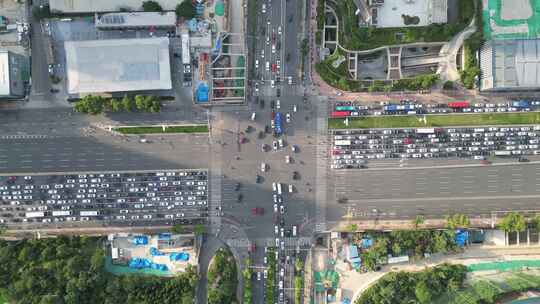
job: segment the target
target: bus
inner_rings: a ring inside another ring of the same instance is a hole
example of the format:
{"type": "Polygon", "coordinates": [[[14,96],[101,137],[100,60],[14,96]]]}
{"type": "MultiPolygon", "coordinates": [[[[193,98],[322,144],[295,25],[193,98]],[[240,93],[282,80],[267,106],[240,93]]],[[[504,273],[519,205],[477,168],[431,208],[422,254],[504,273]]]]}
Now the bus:
{"type": "Polygon", "coordinates": [[[335,109],[337,111],[355,111],[355,106],[336,106],[335,109]]]}
{"type": "Polygon", "coordinates": [[[275,126],[274,131],[276,136],[279,136],[283,134],[282,116],[283,115],[279,112],[277,112],[275,116],[274,121],[275,126]]]}
{"type": "Polygon", "coordinates": [[[350,116],[350,112],[348,111],[334,111],[333,113],[332,111],[331,117],[334,118],[344,118],[350,116]]]}

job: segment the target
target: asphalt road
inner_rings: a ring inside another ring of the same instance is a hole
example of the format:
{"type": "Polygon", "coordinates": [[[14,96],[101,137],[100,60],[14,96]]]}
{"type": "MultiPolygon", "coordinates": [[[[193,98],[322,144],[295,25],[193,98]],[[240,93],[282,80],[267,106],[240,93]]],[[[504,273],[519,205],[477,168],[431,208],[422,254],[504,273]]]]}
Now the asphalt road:
{"type": "Polygon", "coordinates": [[[0,173],[21,172],[52,172],[75,171],[130,170],[177,169],[184,168],[206,168],[208,160],[208,137],[204,135],[179,135],[155,136],[147,137],[151,143],[140,144],[135,138],[127,138],[105,134],[98,131],[89,136],[63,136],[27,137],[12,139],[0,139],[0,173]]]}
{"type": "Polygon", "coordinates": [[[355,218],[410,218],[416,215],[437,216],[459,212],[471,215],[489,215],[492,211],[525,210],[533,210],[540,195],[540,165],[535,163],[449,168],[407,168],[334,171],[334,178],[329,182],[333,191],[329,192],[326,215],[329,222],[339,221],[347,213],[355,218]],[[347,203],[339,205],[336,201],[340,198],[347,198],[347,203]]]}

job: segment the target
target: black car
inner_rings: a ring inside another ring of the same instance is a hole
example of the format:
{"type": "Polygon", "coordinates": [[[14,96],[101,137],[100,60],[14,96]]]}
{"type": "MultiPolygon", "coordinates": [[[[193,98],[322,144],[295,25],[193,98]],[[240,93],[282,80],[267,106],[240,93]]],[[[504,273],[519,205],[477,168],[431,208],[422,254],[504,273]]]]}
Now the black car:
{"type": "Polygon", "coordinates": [[[262,177],[260,175],[256,175],[256,183],[261,183],[262,181],[262,177]]]}
{"type": "Polygon", "coordinates": [[[298,171],[294,171],[293,174],[293,178],[294,180],[298,180],[300,179],[300,175],[298,171]]]}
{"type": "Polygon", "coordinates": [[[280,92],[281,94],[280,88],[277,88],[277,91],[276,96],[279,98],[281,96],[280,92]]]}
{"type": "Polygon", "coordinates": [[[264,109],[265,103],[264,99],[260,99],[260,103],[258,104],[260,104],[260,108],[263,109],[264,109]]]}
{"type": "Polygon", "coordinates": [[[273,100],[271,100],[270,106],[272,110],[275,108],[275,101],[273,100]]]}
{"type": "Polygon", "coordinates": [[[235,187],[235,191],[239,191],[241,187],[241,183],[236,183],[235,187]]]}
{"type": "Polygon", "coordinates": [[[239,194],[237,198],[237,202],[240,203],[243,201],[243,194],[239,194]]]}

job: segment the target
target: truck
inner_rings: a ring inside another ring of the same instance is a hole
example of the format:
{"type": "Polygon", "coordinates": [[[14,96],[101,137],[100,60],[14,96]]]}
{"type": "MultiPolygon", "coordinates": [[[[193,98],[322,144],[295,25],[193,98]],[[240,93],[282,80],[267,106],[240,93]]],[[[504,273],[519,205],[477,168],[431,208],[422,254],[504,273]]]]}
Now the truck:
{"type": "Polygon", "coordinates": [[[523,100],[517,100],[519,101],[514,101],[512,102],[512,106],[518,108],[526,108],[530,107],[530,105],[529,101],[523,100]]]}
{"type": "Polygon", "coordinates": [[[52,211],[52,216],[67,216],[71,215],[71,211],[52,211]]]}
{"type": "Polygon", "coordinates": [[[92,216],[96,216],[98,215],[98,211],[80,211],[80,216],[85,216],[83,217],[92,216]]]}
{"type": "Polygon", "coordinates": [[[46,214],[42,211],[37,211],[35,212],[26,212],[25,217],[28,218],[33,218],[44,217],[45,215],[46,214]]]}

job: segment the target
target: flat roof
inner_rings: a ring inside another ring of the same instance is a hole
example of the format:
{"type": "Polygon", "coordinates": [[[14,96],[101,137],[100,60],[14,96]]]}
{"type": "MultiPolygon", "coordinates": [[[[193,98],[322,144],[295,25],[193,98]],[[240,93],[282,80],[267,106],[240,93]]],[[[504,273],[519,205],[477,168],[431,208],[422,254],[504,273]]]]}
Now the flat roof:
{"type": "Polygon", "coordinates": [[[95,23],[96,27],[106,27],[110,28],[117,27],[149,27],[153,26],[160,27],[175,27],[176,23],[176,16],[175,12],[165,12],[161,13],[157,12],[127,12],[125,13],[107,13],[102,15],[97,18],[95,23]]]}
{"type": "Polygon", "coordinates": [[[167,90],[172,88],[169,54],[169,40],[165,37],[156,38],[95,40],[83,41],[66,41],[64,45],[65,49],[68,84],[68,93],[72,94],[85,93],[98,93],[155,90],[167,90]]]}
{"type": "MultiPolygon", "coordinates": [[[[142,11],[142,0],[49,0],[49,3],[51,11],[59,11],[65,13],[71,13],[116,12],[121,11],[121,9],[127,9],[133,11],[142,11]]],[[[174,11],[176,6],[181,1],[175,0],[154,0],[158,2],[165,11],[174,11]]]]}
{"type": "Polygon", "coordinates": [[[0,95],[10,95],[10,83],[9,56],[9,52],[7,51],[0,51],[0,95]]]}
{"type": "Polygon", "coordinates": [[[486,43],[482,48],[480,54],[480,66],[482,70],[481,89],[505,89],[536,88],[540,87],[540,39],[523,40],[493,40],[486,43]]]}

